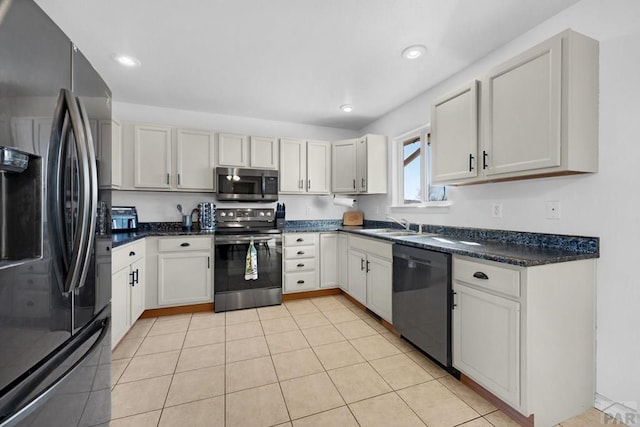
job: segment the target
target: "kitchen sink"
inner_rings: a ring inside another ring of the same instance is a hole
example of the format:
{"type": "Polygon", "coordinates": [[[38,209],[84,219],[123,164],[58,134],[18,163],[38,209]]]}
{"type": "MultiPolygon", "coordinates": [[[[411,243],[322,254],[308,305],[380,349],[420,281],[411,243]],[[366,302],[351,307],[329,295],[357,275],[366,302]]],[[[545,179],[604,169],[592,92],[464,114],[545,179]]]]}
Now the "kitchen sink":
{"type": "Polygon", "coordinates": [[[417,235],[418,233],[414,231],[394,231],[390,232],[386,232],[374,233],[379,236],[392,237],[397,237],[406,236],[417,235]]]}

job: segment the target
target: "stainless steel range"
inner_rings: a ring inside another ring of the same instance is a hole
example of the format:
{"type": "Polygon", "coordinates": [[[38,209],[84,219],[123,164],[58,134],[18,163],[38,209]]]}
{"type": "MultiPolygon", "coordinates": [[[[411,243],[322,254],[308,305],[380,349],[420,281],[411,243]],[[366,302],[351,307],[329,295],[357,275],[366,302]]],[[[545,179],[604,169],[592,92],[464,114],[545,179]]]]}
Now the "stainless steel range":
{"type": "Polygon", "coordinates": [[[273,209],[237,208],[239,209],[217,209],[217,217],[215,239],[214,300],[215,312],[282,304],[282,238],[280,230],[276,229],[275,214],[273,209]],[[246,274],[247,258],[251,256],[250,247],[252,241],[255,249],[254,260],[256,264],[257,275],[246,274]]]}

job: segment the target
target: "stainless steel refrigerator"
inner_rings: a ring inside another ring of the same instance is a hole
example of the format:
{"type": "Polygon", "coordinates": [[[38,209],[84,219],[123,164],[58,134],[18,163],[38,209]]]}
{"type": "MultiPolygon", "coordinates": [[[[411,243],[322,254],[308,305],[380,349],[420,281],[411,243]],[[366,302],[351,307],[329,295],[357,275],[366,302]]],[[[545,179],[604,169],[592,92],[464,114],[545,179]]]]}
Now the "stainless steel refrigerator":
{"type": "Polygon", "coordinates": [[[110,211],[110,189],[99,189],[100,170],[109,170],[108,156],[100,146],[110,147],[111,94],[104,81],[66,36],[32,0],[0,0],[0,426],[88,426],[108,424],[110,417],[110,304],[111,292],[110,229],[100,226],[98,213],[110,211]]]}

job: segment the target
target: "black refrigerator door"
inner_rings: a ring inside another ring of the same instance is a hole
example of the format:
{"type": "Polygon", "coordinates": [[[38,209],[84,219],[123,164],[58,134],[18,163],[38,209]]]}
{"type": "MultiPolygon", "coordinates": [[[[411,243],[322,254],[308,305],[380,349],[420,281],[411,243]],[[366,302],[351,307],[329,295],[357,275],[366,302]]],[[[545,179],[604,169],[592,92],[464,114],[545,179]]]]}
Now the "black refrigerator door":
{"type": "MultiPolygon", "coordinates": [[[[53,272],[53,262],[60,254],[52,250],[49,238],[48,219],[44,201],[47,195],[46,181],[49,142],[54,111],[58,101],[60,88],[70,87],[70,44],[67,38],[33,1],[14,1],[0,0],[0,114],[0,145],[11,146],[40,157],[41,174],[31,184],[41,196],[35,204],[39,211],[37,222],[39,255],[33,260],[0,259],[0,397],[6,394],[13,383],[28,375],[33,366],[49,355],[71,337],[72,296],[61,293],[53,272]]],[[[21,202],[21,192],[29,190],[27,186],[19,191],[7,191],[0,199],[0,209],[4,213],[8,207],[21,202]]],[[[34,221],[27,206],[21,206],[16,212],[21,221],[34,221]]],[[[8,183],[16,177],[8,172],[4,179],[8,183]]],[[[20,243],[14,238],[7,241],[8,245],[20,243]]],[[[34,235],[26,234],[19,239],[31,239],[34,235]]]]}
{"type": "MultiPolygon", "coordinates": [[[[108,175],[111,167],[111,93],[106,84],[92,66],[82,52],[73,46],[72,51],[72,67],[73,73],[72,90],[73,94],[79,101],[79,107],[85,123],[87,142],[94,149],[90,159],[97,171],[96,184],[110,182],[101,175],[108,175]]],[[[87,272],[84,282],[75,292],[74,311],[74,330],[82,327],[111,300],[110,227],[106,227],[103,233],[94,233],[95,239],[93,243],[87,272]]],[[[106,186],[98,191],[98,200],[104,203],[106,212],[110,212],[111,204],[111,190],[106,186]]],[[[95,210],[92,221],[97,221],[95,210]]]]}

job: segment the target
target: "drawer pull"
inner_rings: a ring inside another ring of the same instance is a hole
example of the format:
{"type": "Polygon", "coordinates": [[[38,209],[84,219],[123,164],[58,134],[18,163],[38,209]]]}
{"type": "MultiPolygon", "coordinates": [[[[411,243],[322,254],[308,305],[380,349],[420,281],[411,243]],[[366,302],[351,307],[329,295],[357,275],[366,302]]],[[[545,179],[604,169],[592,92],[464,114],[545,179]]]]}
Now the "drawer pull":
{"type": "Polygon", "coordinates": [[[136,254],[134,251],[130,251],[129,256],[135,256],[136,254]]]}
{"type": "Polygon", "coordinates": [[[190,246],[190,243],[186,242],[182,243],[179,245],[182,247],[186,247],[190,246]]]}
{"type": "Polygon", "coordinates": [[[305,264],[301,263],[297,264],[297,268],[298,266],[300,268],[305,266],[305,264]]]}
{"type": "Polygon", "coordinates": [[[485,273],[481,272],[475,272],[473,275],[474,278],[476,278],[484,280],[488,280],[489,278],[485,273]]]}
{"type": "Polygon", "coordinates": [[[300,238],[296,239],[296,242],[302,242],[305,240],[303,238],[300,238]]]}
{"type": "Polygon", "coordinates": [[[299,251],[298,250],[297,255],[303,255],[306,253],[303,251],[299,251]]]}
{"type": "Polygon", "coordinates": [[[299,280],[298,279],[297,284],[303,284],[306,282],[303,280],[299,280]]]}

